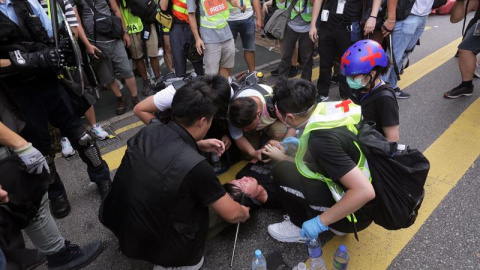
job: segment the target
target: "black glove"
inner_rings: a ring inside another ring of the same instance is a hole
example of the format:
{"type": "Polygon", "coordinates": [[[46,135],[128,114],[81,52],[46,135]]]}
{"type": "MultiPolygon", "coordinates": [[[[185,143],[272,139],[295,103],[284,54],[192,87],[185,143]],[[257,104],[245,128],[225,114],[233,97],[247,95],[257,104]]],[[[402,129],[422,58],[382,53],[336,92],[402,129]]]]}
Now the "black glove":
{"type": "Polygon", "coordinates": [[[27,53],[21,52],[18,50],[9,53],[12,64],[16,67],[22,69],[31,69],[35,68],[48,69],[52,69],[56,70],[64,67],[65,63],[65,55],[61,49],[51,48],[47,48],[43,50],[35,52],[27,53]]]}

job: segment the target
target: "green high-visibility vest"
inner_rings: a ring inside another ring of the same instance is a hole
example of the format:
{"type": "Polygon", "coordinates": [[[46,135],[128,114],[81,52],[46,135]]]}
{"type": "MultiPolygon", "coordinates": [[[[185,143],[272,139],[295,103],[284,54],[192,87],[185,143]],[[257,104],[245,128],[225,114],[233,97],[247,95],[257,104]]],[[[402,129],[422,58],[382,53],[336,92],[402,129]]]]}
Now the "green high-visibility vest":
{"type": "MultiPolygon", "coordinates": [[[[313,6],[310,0],[298,0],[296,4],[293,8],[290,15],[290,19],[293,20],[296,16],[300,14],[303,19],[307,22],[311,22],[313,6]],[[305,5],[305,1],[307,1],[306,6],[305,5]]],[[[292,1],[290,0],[286,0],[287,4],[290,5],[292,1]]]]}
{"type": "Polygon", "coordinates": [[[127,33],[130,34],[138,33],[142,31],[143,31],[143,24],[140,18],[140,17],[133,15],[130,11],[126,6],[125,0],[123,0],[123,5],[124,6],[120,5],[120,10],[125,23],[127,29],[127,33]]]}
{"type": "MultiPolygon", "coordinates": [[[[308,143],[311,132],[317,130],[326,130],[344,126],[346,127],[355,134],[358,134],[358,130],[354,126],[360,122],[362,117],[361,112],[361,107],[348,100],[333,102],[322,102],[318,104],[308,121],[303,133],[299,141],[299,146],[295,158],[295,163],[298,171],[305,177],[322,181],[326,183],[330,190],[334,199],[338,202],[344,195],[344,192],[340,185],[334,182],[329,178],[319,173],[311,171],[305,163],[304,160],[305,154],[308,148],[308,143]]],[[[357,142],[353,141],[360,153],[360,158],[357,165],[367,178],[372,181],[368,164],[366,158],[357,142]]],[[[351,221],[350,215],[346,217],[351,221]]],[[[354,222],[357,222],[354,215],[354,222]]]]}
{"type": "Polygon", "coordinates": [[[200,0],[205,15],[200,16],[200,25],[207,28],[216,29],[220,29],[224,28],[227,24],[227,20],[230,14],[228,5],[226,0],[215,1],[216,6],[210,7],[209,11],[204,3],[210,0],[200,0]],[[222,11],[217,13],[217,9],[221,9],[222,11]]]}

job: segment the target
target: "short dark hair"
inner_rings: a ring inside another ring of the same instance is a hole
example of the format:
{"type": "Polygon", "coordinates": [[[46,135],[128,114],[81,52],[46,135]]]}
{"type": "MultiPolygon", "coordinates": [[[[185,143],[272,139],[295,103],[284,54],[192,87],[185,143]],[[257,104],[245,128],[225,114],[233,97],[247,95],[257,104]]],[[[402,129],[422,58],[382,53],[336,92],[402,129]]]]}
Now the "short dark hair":
{"type": "Polygon", "coordinates": [[[213,116],[217,111],[217,106],[215,101],[217,97],[216,93],[212,90],[210,86],[204,82],[199,80],[194,80],[189,82],[176,91],[172,103],[172,119],[186,127],[192,126],[195,122],[205,116],[209,120],[211,120],[213,116]]]}
{"type": "Polygon", "coordinates": [[[261,205],[259,201],[257,199],[253,198],[250,197],[243,192],[239,187],[235,185],[230,183],[227,183],[223,185],[223,186],[225,190],[230,196],[233,200],[245,206],[252,208],[256,208],[260,206],[261,205]],[[243,203],[242,200],[242,196],[243,198],[243,203]]]}
{"type": "Polygon", "coordinates": [[[231,88],[229,83],[227,79],[220,75],[206,75],[199,78],[206,83],[216,92],[217,96],[216,101],[218,108],[218,110],[215,116],[220,119],[226,119],[227,117],[228,107],[230,102],[231,96],[231,88]]]}
{"type": "Polygon", "coordinates": [[[288,113],[297,113],[306,111],[315,104],[316,92],[317,94],[316,88],[312,83],[306,80],[302,79],[280,79],[273,88],[274,102],[276,102],[277,107],[280,112],[284,115],[288,113]]]}
{"type": "Polygon", "coordinates": [[[228,117],[232,125],[236,127],[241,128],[245,127],[251,124],[255,120],[258,108],[258,106],[254,99],[250,97],[241,97],[233,100],[230,104],[229,112],[228,113],[228,117]]]}

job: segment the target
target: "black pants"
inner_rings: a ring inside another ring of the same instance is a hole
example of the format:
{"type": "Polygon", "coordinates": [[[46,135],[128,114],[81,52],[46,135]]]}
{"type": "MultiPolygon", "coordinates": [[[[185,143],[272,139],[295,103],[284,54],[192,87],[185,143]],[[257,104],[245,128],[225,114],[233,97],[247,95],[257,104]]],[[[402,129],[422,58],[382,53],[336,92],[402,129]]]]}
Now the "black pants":
{"type": "MultiPolygon", "coordinates": [[[[172,27],[170,30],[170,42],[175,73],[177,77],[182,77],[186,75],[187,60],[184,51],[184,45],[188,43],[195,45],[195,40],[192,32],[190,28],[189,24],[177,23],[173,23],[172,27]]],[[[202,77],[204,74],[203,61],[193,62],[192,64],[197,75],[202,77]]]]}
{"type": "MultiPolygon", "coordinates": [[[[109,170],[107,164],[103,161],[101,166],[93,167],[86,158],[83,151],[78,144],[79,136],[85,132],[85,129],[80,118],[78,117],[67,92],[57,79],[50,74],[42,76],[38,75],[34,79],[22,81],[18,78],[5,79],[8,89],[17,101],[26,124],[20,135],[28,141],[44,155],[47,156],[51,154],[51,139],[48,127],[49,122],[61,131],[61,135],[68,138],[75,149],[77,149],[82,159],[88,166],[87,171],[92,182],[97,182],[110,180],[109,170]]],[[[49,199],[55,198],[66,192],[65,188],[54,166],[52,166],[51,171],[54,181],[49,187],[49,199]]]]}
{"type": "MultiPolygon", "coordinates": [[[[274,181],[280,186],[280,198],[283,208],[290,217],[290,221],[300,228],[304,222],[314,217],[319,215],[328,209],[336,203],[332,196],[328,187],[325,183],[319,180],[310,179],[303,176],[299,173],[294,163],[283,161],[274,167],[272,173],[274,181]]],[[[350,233],[354,232],[354,227],[346,218],[345,218],[328,226],[340,232],[350,233]]],[[[356,212],[355,215],[357,219],[356,227],[358,231],[363,230],[371,224],[372,220],[371,218],[361,214],[361,212],[356,212]]]]}
{"type": "MultiPolygon", "coordinates": [[[[320,64],[319,78],[317,82],[317,90],[319,95],[324,96],[328,96],[331,83],[332,69],[335,59],[341,57],[348,48],[353,44],[351,41],[351,34],[346,26],[333,26],[327,23],[322,23],[319,33],[318,46],[319,48],[320,64]]],[[[339,75],[339,85],[340,97],[344,99],[349,98],[351,90],[346,82],[346,77],[340,74],[339,75]]]]}
{"type": "Polygon", "coordinates": [[[308,32],[304,33],[299,33],[294,31],[287,25],[282,43],[282,54],[281,61],[278,67],[279,77],[288,78],[288,74],[290,70],[291,66],[291,60],[293,55],[296,48],[296,42],[299,41],[299,54],[302,64],[303,64],[302,69],[301,78],[306,80],[311,81],[313,60],[312,58],[314,46],[314,44],[311,40],[308,32]]]}

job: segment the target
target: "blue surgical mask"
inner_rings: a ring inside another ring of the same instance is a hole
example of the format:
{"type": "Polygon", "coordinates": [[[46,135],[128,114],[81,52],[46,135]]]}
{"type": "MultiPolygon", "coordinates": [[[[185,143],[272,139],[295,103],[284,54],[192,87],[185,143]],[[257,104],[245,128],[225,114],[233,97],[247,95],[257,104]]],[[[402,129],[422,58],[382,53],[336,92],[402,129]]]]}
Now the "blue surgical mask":
{"type": "Polygon", "coordinates": [[[346,81],[351,89],[358,89],[365,88],[366,83],[364,84],[362,84],[362,81],[364,77],[354,79],[351,77],[346,77],[346,81]]]}

